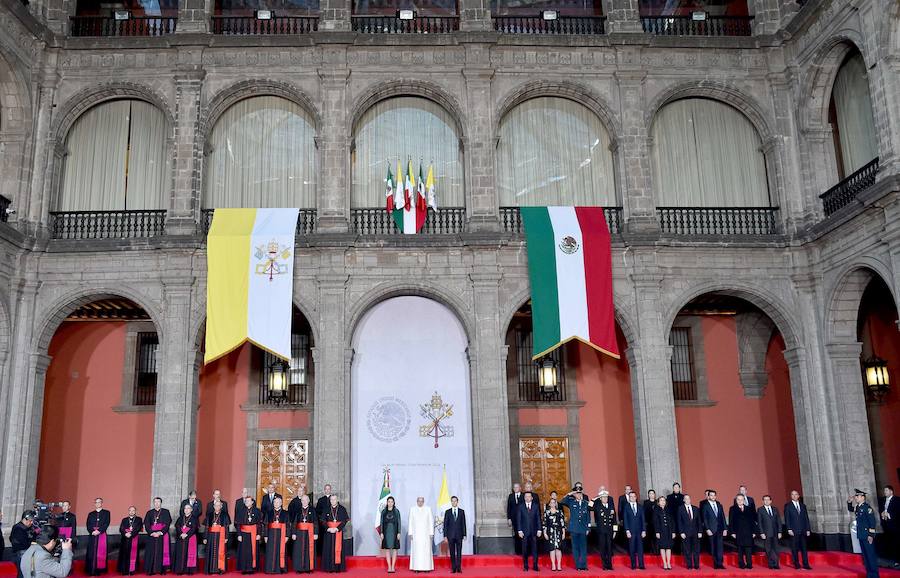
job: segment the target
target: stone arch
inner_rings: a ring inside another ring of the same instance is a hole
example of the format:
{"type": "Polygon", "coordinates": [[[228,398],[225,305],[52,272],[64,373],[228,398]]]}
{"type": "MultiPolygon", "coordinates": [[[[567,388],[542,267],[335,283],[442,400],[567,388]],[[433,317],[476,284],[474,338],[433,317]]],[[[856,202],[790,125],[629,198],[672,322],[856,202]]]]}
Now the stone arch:
{"type": "Polygon", "coordinates": [[[498,137],[501,123],[506,114],[525,101],[540,97],[556,97],[569,99],[583,105],[593,112],[600,120],[609,135],[611,148],[615,149],[618,145],[619,136],[621,132],[621,125],[611,106],[605,98],[588,86],[570,81],[550,81],[534,80],[520,84],[506,95],[495,110],[493,131],[494,139],[498,137]]]}
{"type": "Polygon", "coordinates": [[[130,82],[115,82],[89,87],[75,94],[63,103],[51,129],[51,133],[58,144],[64,142],[69,131],[77,119],[87,110],[97,105],[107,101],[119,99],[132,99],[144,101],[155,106],[165,115],[167,126],[167,140],[173,139],[175,123],[173,110],[163,95],[143,84],[130,82]]]}
{"type": "Polygon", "coordinates": [[[837,277],[837,281],[826,299],[827,306],[826,313],[826,334],[829,342],[857,341],[857,325],[860,307],[863,295],[871,280],[877,277],[881,279],[891,291],[896,306],[896,293],[888,267],[876,259],[871,258],[856,262],[844,268],[837,277]]]}
{"type": "Polygon", "coordinates": [[[463,300],[446,289],[435,285],[422,283],[393,282],[377,285],[358,298],[349,311],[345,344],[347,348],[352,348],[353,340],[360,322],[366,313],[379,303],[393,297],[406,296],[418,296],[431,299],[447,307],[457,317],[465,332],[470,348],[474,345],[475,323],[470,310],[463,300]]]}
{"type": "Polygon", "coordinates": [[[701,80],[678,83],[663,90],[651,101],[646,109],[645,118],[645,123],[647,134],[651,134],[652,126],[659,112],[665,105],[677,100],[688,98],[704,98],[718,101],[733,107],[750,120],[756,129],[763,143],[772,138],[774,122],[769,119],[769,115],[756,99],[732,84],[710,80],[701,80]]]}
{"type": "Polygon", "coordinates": [[[103,286],[83,288],[65,293],[43,309],[48,312],[36,325],[35,339],[33,343],[33,351],[43,354],[47,353],[51,341],[59,327],[68,316],[79,307],[97,300],[107,298],[125,298],[131,300],[145,310],[155,326],[161,344],[165,341],[162,329],[163,314],[157,304],[149,300],[138,291],[126,285],[118,285],[114,288],[103,286]]]}
{"type": "Polygon", "coordinates": [[[865,45],[861,37],[855,30],[844,30],[840,34],[833,36],[821,44],[813,56],[801,92],[801,121],[803,129],[823,128],[829,125],[829,111],[832,90],[838,71],[849,53],[859,51],[868,69],[869,63],[867,57],[861,47],[865,45]]]}
{"type": "Polygon", "coordinates": [[[411,96],[424,98],[433,101],[449,112],[454,119],[461,141],[465,147],[466,139],[468,134],[466,117],[457,99],[438,84],[432,82],[409,79],[403,79],[398,82],[394,81],[387,81],[376,83],[360,94],[351,108],[350,122],[347,128],[347,138],[352,139],[357,125],[364,113],[376,103],[389,98],[400,96],[411,96]]]}
{"type": "Polygon", "coordinates": [[[18,61],[14,58],[7,55],[5,50],[0,50],[0,131],[7,132],[13,132],[24,131],[29,124],[31,103],[31,99],[29,87],[16,65],[18,61]]]}
{"type": "Polygon", "coordinates": [[[759,286],[741,281],[735,280],[729,282],[705,281],[690,287],[672,301],[662,318],[666,334],[666,342],[677,315],[685,305],[695,298],[708,293],[718,293],[742,299],[754,305],[769,317],[783,337],[786,349],[792,349],[803,345],[802,331],[798,322],[792,317],[789,305],[771,291],[759,286]]]}

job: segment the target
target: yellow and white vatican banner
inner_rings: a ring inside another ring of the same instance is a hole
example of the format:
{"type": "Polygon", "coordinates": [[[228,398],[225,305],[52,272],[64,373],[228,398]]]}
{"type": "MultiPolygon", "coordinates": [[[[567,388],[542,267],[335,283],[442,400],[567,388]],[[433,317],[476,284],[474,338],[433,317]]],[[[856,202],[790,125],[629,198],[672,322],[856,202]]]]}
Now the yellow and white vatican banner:
{"type": "Polygon", "coordinates": [[[204,363],[209,363],[229,353],[248,341],[273,354],[290,361],[294,250],[295,231],[299,210],[295,208],[273,209],[243,209],[216,209],[208,236],[207,251],[207,319],[204,363]]]}

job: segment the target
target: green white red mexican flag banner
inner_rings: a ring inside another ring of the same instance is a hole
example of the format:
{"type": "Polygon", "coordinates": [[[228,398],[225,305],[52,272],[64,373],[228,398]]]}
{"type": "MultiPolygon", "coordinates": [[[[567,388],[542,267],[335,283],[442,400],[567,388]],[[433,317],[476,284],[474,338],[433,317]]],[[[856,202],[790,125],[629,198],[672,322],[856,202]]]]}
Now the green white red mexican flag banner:
{"type": "Polygon", "coordinates": [[[542,356],[570,340],[577,339],[608,355],[619,358],[615,329],[613,297],[610,236],[602,207],[522,207],[521,212],[525,228],[532,299],[534,358],[542,356]]]}

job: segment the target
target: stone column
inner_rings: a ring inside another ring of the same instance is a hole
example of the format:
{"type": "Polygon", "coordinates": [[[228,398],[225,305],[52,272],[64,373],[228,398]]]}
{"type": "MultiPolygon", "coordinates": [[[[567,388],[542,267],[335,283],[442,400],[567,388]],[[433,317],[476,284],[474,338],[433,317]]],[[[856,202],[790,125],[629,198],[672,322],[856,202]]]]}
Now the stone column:
{"type": "Polygon", "coordinates": [[[194,67],[176,72],[175,79],[176,99],[173,173],[174,177],[174,187],[166,223],[166,232],[170,235],[194,235],[198,229],[194,212],[200,208],[202,153],[199,147],[199,118],[201,94],[205,72],[199,65],[200,50],[188,54],[189,59],[194,58],[198,62],[194,67]]]}
{"type": "Polygon", "coordinates": [[[606,30],[607,34],[629,33],[644,33],[640,19],[639,6],[638,0],[606,0],[604,3],[604,13],[607,17],[606,26],[606,30]]]}
{"type": "Polygon", "coordinates": [[[838,181],[838,175],[833,136],[831,128],[820,125],[803,130],[801,134],[805,145],[804,150],[801,154],[800,171],[802,181],[805,185],[807,204],[805,211],[805,218],[810,222],[814,223],[821,219],[824,214],[822,203],[818,196],[826,191],[838,181]]]}
{"type": "Polygon", "coordinates": [[[351,29],[352,0],[320,0],[320,14],[319,31],[343,32],[352,30],[351,29]]]}
{"type": "Polygon", "coordinates": [[[479,32],[492,30],[493,26],[490,9],[490,0],[460,0],[459,6],[460,26],[460,30],[465,31],[472,31],[479,32]]]}
{"type": "Polygon", "coordinates": [[[750,12],[754,17],[752,24],[753,30],[753,34],[757,36],[764,35],[771,35],[776,33],[780,26],[781,20],[781,5],[782,0],[751,0],[750,5],[750,12]]]}
{"type": "MultiPolygon", "coordinates": [[[[881,59],[877,66],[870,67],[868,71],[873,111],[879,146],[879,179],[900,173],[900,93],[900,54],[891,54],[881,59]]],[[[878,18],[888,17],[875,8],[878,18]]],[[[886,27],[881,29],[885,34],[889,30],[886,27]]],[[[872,28],[881,25],[878,23],[873,23],[872,28]]]]}
{"type": "MultiPolygon", "coordinates": [[[[164,289],[164,318],[161,322],[161,361],[159,365],[155,417],[153,468],[151,487],[152,495],[161,497],[165,506],[175,509],[193,485],[195,465],[197,398],[195,365],[197,352],[195,341],[190,332],[191,306],[194,282],[188,266],[183,277],[170,277],[163,279],[164,289]]],[[[152,497],[147,496],[148,505],[152,497]]]]}
{"type": "Polygon", "coordinates": [[[207,33],[210,29],[210,17],[214,9],[213,0],[179,0],[178,7],[178,18],[175,34],[207,33]]]}
{"type": "Polygon", "coordinates": [[[479,546],[489,550],[491,541],[496,545],[496,538],[507,538],[510,534],[506,521],[505,503],[511,479],[507,389],[502,362],[504,342],[501,332],[499,315],[500,307],[499,283],[502,276],[500,272],[483,269],[469,274],[473,287],[475,334],[470,336],[469,352],[471,383],[472,417],[474,447],[475,509],[478,513],[476,520],[476,536],[489,539],[479,546]]]}
{"type": "Polygon", "coordinates": [[[791,82],[787,70],[769,75],[775,112],[775,135],[770,136],[764,144],[764,151],[769,177],[771,204],[780,207],[781,219],[786,233],[792,233],[813,223],[818,195],[802,194],[798,195],[797,191],[804,191],[798,172],[799,163],[794,146],[785,146],[785,142],[797,142],[796,128],[798,120],[794,114],[797,108],[793,98],[791,82]]]}
{"type": "Polygon", "coordinates": [[[313,479],[311,487],[318,491],[325,484],[330,482],[343,503],[350,504],[350,461],[351,451],[349,430],[350,418],[350,365],[352,361],[352,349],[347,347],[345,306],[348,274],[328,273],[318,276],[320,324],[314,398],[313,441],[313,479]]]}
{"type": "Polygon", "coordinates": [[[17,209],[20,213],[19,218],[27,220],[28,232],[33,233],[48,225],[50,206],[50,200],[53,196],[61,173],[61,163],[51,163],[56,146],[56,141],[50,133],[51,122],[56,91],[59,79],[55,72],[47,72],[43,74],[39,89],[37,118],[35,127],[33,161],[35,169],[31,174],[31,187],[26,186],[24,191],[30,191],[30,196],[21,198],[20,205],[17,209]]]}
{"type": "Polygon", "coordinates": [[[622,111],[622,125],[618,145],[618,156],[616,169],[622,173],[616,180],[624,208],[627,231],[635,233],[653,233],[659,229],[656,213],[656,206],[651,185],[650,142],[645,121],[644,96],[644,82],[647,72],[636,70],[615,72],[615,76],[619,87],[619,100],[622,111]]]}
{"type": "Polygon", "coordinates": [[[632,273],[631,277],[636,297],[639,343],[630,345],[626,352],[631,374],[636,443],[638,458],[638,472],[642,489],[670,487],[673,482],[680,479],[679,449],[678,445],[670,362],[672,349],[666,340],[670,328],[661,326],[659,311],[662,276],[654,273],[632,273]]]}
{"type": "Polygon", "coordinates": [[[350,192],[350,153],[352,130],[349,117],[348,84],[350,72],[346,65],[346,47],[325,45],[324,60],[334,66],[319,69],[322,118],[317,141],[321,166],[319,173],[322,180],[318,183],[318,232],[344,233],[348,231],[348,220],[350,192]]]}
{"type": "MultiPolygon", "coordinates": [[[[463,152],[466,170],[465,180],[470,232],[499,230],[498,208],[499,202],[494,175],[495,145],[493,132],[494,126],[491,92],[491,83],[494,72],[492,68],[466,69],[462,70],[466,83],[466,90],[468,126],[464,127],[466,138],[463,144],[463,152]]],[[[484,59],[487,66],[488,49],[482,44],[467,44],[466,49],[475,60],[484,59]]]]}

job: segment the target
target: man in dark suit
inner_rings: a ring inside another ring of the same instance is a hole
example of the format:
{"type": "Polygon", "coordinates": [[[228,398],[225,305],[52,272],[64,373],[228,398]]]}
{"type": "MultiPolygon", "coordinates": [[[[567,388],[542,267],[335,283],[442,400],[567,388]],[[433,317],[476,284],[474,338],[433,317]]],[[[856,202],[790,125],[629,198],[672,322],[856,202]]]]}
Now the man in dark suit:
{"type": "Polygon", "coordinates": [[[533,570],[538,571],[538,559],[537,540],[542,536],[542,514],[537,506],[533,501],[533,496],[529,493],[524,493],[524,501],[519,507],[517,521],[517,533],[522,542],[523,570],[528,571],[528,565],[529,555],[533,556],[533,570]]]}
{"type": "Polygon", "coordinates": [[[189,494],[188,498],[181,501],[180,511],[183,512],[185,505],[191,505],[192,509],[192,513],[191,515],[193,519],[198,525],[201,518],[202,509],[202,505],[197,498],[197,494],[195,490],[192,490],[189,494]]]}
{"type": "MultiPolygon", "coordinates": [[[[324,523],[322,520],[324,520],[331,507],[330,498],[332,494],[332,486],[326,483],[323,487],[323,494],[316,502],[315,510],[318,518],[320,527],[319,534],[322,535],[325,530],[324,523]]],[[[317,554],[321,554],[324,541],[324,539],[315,540],[317,554]]]]}
{"type": "Polygon", "coordinates": [[[235,501],[234,512],[235,517],[233,520],[233,522],[237,520],[242,520],[244,515],[246,511],[246,507],[244,501],[246,497],[251,497],[249,488],[242,488],[241,497],[235,501]]]}
{"type": "Polygon", "coordinates": [[[684,503],[684,495],[680,483],[676,482],[672,486],[672,492],[666,498],[667,509],[673,514],[673,518],[677,516],[677,513],[684,503]]]}
{"type": "Polygon", "coordinates": [[[737,495],[741,495],[744,497],[744,504],[748,507],[755,512],[757,510],[754,498],[748,495],[747,487],[744,485],[740,485],[738,494],[736,495],[734,501],[734,505],[737,505],[737,499],[737,495]]]}
{"type": "Polygon", "coordinates": [[[678,509],[676,518],[677,530],[682,539],[685,559],[685,564],[687,569],[700,569],[700,540],[702,537],[702,523],[700,511],[697,507],[692,505],[690,495],[684,493],[683,498],[683,505],[678,509]]]}
{"type": "Polygon", "coordinates": [[[617,511],[619,516],[619,521],[622,522],[624,514],[624,509],[627,504],[629,500],[628,496],[632,491],[632,486],[626,484],[624,494],[618,497],[618,507],[617,511]]]}
{"type": "Polygon", "coordinates": [[[778,549],[778,543],[782,534],[782,521],[779,513],[776,507],[772,503],[772,499],[770,495],[763,495],[763,504],[757,512],[758,521],[760,536],[763,541],[764,547],[766,553],[769,569],[777,569],[780,567],[778,549]]]}
{"type": "Polygon", "coordinates": [[[735,504],[731,508],[729,514],[729,531],[737,546],[739,567],[743,569],[752,569],[752,554],[754,542],[757,532],[757,523],[756,512],[745,504],[745,496],[739,493],[735,498],[735,504]]]}
{"type": "Polygon", "coordinates": [[[637,494],[632,490],[628,495],[628,500],[624,506],[625,510],[624,513],[620,513],[625,531],[631,563],[631,570],[638,568],[645,569],[643,553],[643,539],[646,535],[646,530],[643,506],[637,503],[637,494]]]}
{"type": "Polygon", "coordinates": [[[506,510],[507,516],[507,525],[513,529],[514,539],[515,554],[521,554],[522,547],[522,543],[518,533],[518,509],[524,500],[520,484],[514,482],[512,490],[508,497],[506,510]]]}
{"type": "Polygon", "coordinates": [[[714,569],[724,569],[723,554],[723,539],[727,534],[727,525],[724,510],[721,504],[717,500],[717,492],[711,489],[707,491],[707,498],[706,503],[701,510],[704,530],[709,538],[710,550],[713,559],[714,569]]]}
{"type": "MultiPolygon", "coordinates": [[[[212,496],[212,500],[208,503],[205,511],[209,512],[213,512],[215,501],[221,501],[222,503],[222,513],[227,516],[229,511],[227,501],[222,500],[221,493],[220,489],[214,489],[212,496]]],[[[183,512],[183,506],[182,509],[183,512]]]]}
{"type": "Polygon", "coordinates": [[[267,488],[267,492],[262,497],[260,506],[260,510],[265,520],[271,519],[269,517],[274,511],[274,502],[275,498],[282,498],[283,503],[283,497],[275,491],[275,485],[270,483],[267,488]]]}
{"type": "Polygon", "coordinates": [[[799,555],[802,555],[802,567],[809,570],[807,539],[811,534],[811,526],[806,506],[800,499],[799,491],[791,490],[791,501],[785,504],[784,511],[785,526],[791,539],[791,550],[795,569],[801,568],[799,555]]]}
{"type": "Polygon", "coordinates": [[[893,559],[895,569],[900,565],[900,501],[894,494],[893,486],[887,484],[883,489],[883,498],[879,499],[879,514],[884,532],[884,537],[887,544],[887,548],[886,552],[889,558],[893,559]]]}
{"type": "Polygon", "coordinates": [[[533,485],[531,481],[527,481],[524,485],[523,493],[531,493],[533,501],[543,513],[543,508],[541,508],[541,499],[538,493],[533,490],[533,485]]]}
{"type": "Polygon", "coordinates": [[[451,566],[451,573],[461,573],[462,544],[467,535],[465,511],[458,507],[458,496],[453,496],[451,499],[451,508],[447,510],[444,515],[443,528],[443,534],[448,543],[451,566]]]}

